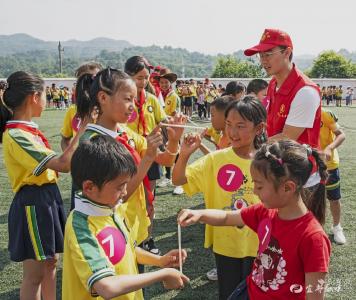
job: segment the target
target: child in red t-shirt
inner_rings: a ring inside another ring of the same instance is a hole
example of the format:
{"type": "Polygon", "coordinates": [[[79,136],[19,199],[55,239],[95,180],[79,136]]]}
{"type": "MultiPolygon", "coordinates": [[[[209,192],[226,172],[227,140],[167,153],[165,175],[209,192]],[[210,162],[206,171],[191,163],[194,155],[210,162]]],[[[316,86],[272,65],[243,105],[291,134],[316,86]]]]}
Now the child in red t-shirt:
{"type": "Polygon", "coordinates": [[[330,242],[322,227],[325,219],[325,181],[327,177],[326,168],[317,151],[307,146],[289,140],[267,143],[257,152],[251,165],[251,175],[254,182],[254,193],[258,195],[262,203],[237,211],[209,210],[183,210],[178,217],[178,221],[183,227],[199,222],[217,226],[236,226],[241,227],[246,225],[256,232],[259,238],[259,247],[257,256],[254,263],[252,272],[246,280],[241,282],[229,299],[302,299],[324,299],[324,295],[331,248],[330,242]],[[310,175],[318,171],[322,180],[313,192],[303,188],[310,175]]]}

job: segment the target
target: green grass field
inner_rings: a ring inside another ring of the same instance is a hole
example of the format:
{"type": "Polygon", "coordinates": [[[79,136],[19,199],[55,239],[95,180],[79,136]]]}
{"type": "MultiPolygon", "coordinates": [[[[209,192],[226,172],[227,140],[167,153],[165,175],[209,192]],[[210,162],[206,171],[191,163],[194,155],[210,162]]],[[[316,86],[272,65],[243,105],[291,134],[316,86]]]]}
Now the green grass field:
{"type": "MultiPolygon", "coordinates": [[[[356,281],[356,242],[355,225],[356,202],[354,198],[356,172],[355,165],[356,157],[355,153],[356,129],[356,108],[331,108],[339,117],[339,121],[346,133],[347,139],[340,149],[343,202],[343,225],[347,241],[347,245],[339,246],[333,244],[327,299],[355,299],[356,281]]],[[[182,229],[182,246],[188,250],[188,259],[183,269],[185,274],[191,278],[190,285],[183,290],[175,291],[165,291],[160,284],[152,285],[146,292],[146,299],[217,299],[217,284],[208,281],[205,275],[214,265],[214,260],[211,251],[203,248],[204,227],[200,224],[186,229],[182,229]]],[[[22,277],[22,264],[10,262],[7,247],[7,215],[13,196],[3,162],[1,150],[0,167],[0,300],[19,299],[19,288],[22,277]]],[[[194,207],[192,208],[203,207],[203,200],[201,194],[191,198],[184,196],[172,196],[172,188],[157,189],[156,214],[154,229],[157,244],[164,252],[177,246],[177,235],[176,214],[181,208],[194,207]]],[[[37,121],[55,150],[59,151],[60,131],[64,115],[64,111],[46,111],[41,118],[37,121]]],[[[59,185],[67,210],[70,202],[70,175],[64,174],[60,176],[59,185]]],[[[60,299],[61,267],[58,267],[58,299],[60,299]]],[[[326,227],[326,233],[330,233],[330,215],[326,227]]],[[[197,154],[193,159],[197,158],[201,154],[197,154]]]]}

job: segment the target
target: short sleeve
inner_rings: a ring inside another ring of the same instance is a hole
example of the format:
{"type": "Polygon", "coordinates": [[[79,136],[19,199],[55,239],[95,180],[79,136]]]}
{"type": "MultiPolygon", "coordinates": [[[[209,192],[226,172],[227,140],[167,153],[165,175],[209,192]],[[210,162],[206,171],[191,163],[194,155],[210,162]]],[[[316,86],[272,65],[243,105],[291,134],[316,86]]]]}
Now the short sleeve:
{"type": "Polygon", "coordinates": [[[325,113],[325,117],[327,121],[325,125],[332,131],[334,132],[335,131],[339,128],[339,126],[337,122],[338,120],[337,116],[332,112],[330,111],[326,111],[325,113]]]}
{"type": "Polygon", "coordinates": [[[206,155],[189,165],[186,169],[186,173],[187,183],[182,186],[187,195],[191,196],[197,193],[202,192],[206,189],[206,179],[204,175],[208,172],[212,172],[211,167],[211,160],[210,155],[206,155]]]}
{"type": "Polygon", "coordinates": [[[63,126],[61,130],[61,135],[65,138],[69,138],[73,137],[72,120],[73,115],[72,117],[71,109],[68,109],[66,112],[63,123],[63,126]]]}
{"type": "Polygon", "coordinates": [[[25,168],[32,171],[33,175],[38,176],[43,173],[46,169],[45,164],[51,159],[57,155],[53,150],[49,149],[36,137],[31,134],[26,133],[20,130],[10,130],[9,135],[12,139],[11,144],[11,153],[13,154],[13,158],[19,162],[25,168]]]}
{"type": "Polygon", "coordinates": [[[320,272],[328,272],[328,268],[330,260],[331,246],[330,242],[327,236],[323,232],[318,232],[304,238],[300,245],[299,252],[301,258],[303,262],[304,271],[305,273],[320,272]]]}
{"type": "Polygon", "coordinates": [[[295,96],[292,102],[285,124],[291,126],[303,128],[312,128],[314,123],[316,113],[321,104],[320,96],[318,91],[314,87],[307,86],[300,89],[295,96]]]}
{"type": "Polygon", "coordinates": [[[154,98],[155,102],[155,106],[154,111],[156,124],[160,123],[161,122],[166,119],[167,119],[167,116],[164,110],[164,109],[159,103],[157,98],[154,98]]]}
{"type": "Polygon", "coordinates": [[[131,129],[129,127],[125,126],[125,128],[124,128],[127,133],[129,141],[128,142],[140,155],[142,157],[144,153],[147,149],[147,140],[142,136],[135,132],[131,129]]]}
{"type": "Polygon", "coordinates": [[[241,210],[241,215],[242,219],[246,226],[247,226],[253,230],[253,231],[257,232],[258,226],[261,220],[268,216],[269,214],[268,209],[267,209],[260,203],[256,204],[248,207],[241,210]]]}
{"type": "Polygon", "coordinates": [[[66,231],[69,240],[67,242],[70,250],[69,257],[79,279],[84,287],[91,292],[92,296],[97,296],[93,292],[93,287],[94,283],[103,278],[116,275],[113,267],[106,258],[105,254],[103,254],[96,239],[90,231],[87,223],[85,219],[80,217],[75,218],[73,215],[71,231],[66,231]]]}

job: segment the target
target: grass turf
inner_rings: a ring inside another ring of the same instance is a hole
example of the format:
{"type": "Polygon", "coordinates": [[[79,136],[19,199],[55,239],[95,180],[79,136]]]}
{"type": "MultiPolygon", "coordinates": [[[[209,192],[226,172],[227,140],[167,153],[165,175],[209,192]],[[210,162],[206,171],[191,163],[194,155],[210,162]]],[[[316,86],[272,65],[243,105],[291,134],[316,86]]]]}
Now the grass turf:
{"type": "MultiPolygon", "coordinates": [[[[356,241],[354,212],[356,212],[356,204],[353,200],[353,196],[356,173],[354,166],[356,159],[355,155],[356,127],[355,121],[356,109],[352,108],[337,108],[331,108],[339,117],[339,122],[346,133],[347,139],[339,150],[341,161],[342,194],[343,206],[343,219],[342,223],[347,240],[347,244],[343,246],[333,245],[327,292],[327,299],[353,299],[356,286],[356,263],[356,241]]],[[[205,274],[214,266],[214,259],[210,250],[203,248],[204,230],[203,224],[182,229],[182,246],[188,250],[188,259],[183,268],[184,273],[191,278],[190,286],[178,291],[165,291],[161,284],[156,284],[146,289],[146,299],[217,299],[217,283],[208,281],[205,274]]],[[[10,262],[7,247],[8,234],[7,229],[7,215],[13,196],[3,162],[1,150],[0,155],[0,271],[0,299],[6,300],[19,299],[19,289],[22,277],[22,264],[10,262]]],[[[176,214],[182,207],[203,208],[203,199],[201,194],[189,199],[186,195],[178,196],[172,196],[172,187],[157,189],[156,216],[154,224],[154,232],[156,243],[163,252],[177,247],[177,235],[176,214]]],[[[59,143],[60,139],[59,131],[61,127],[64,115],[64,111],[45,111],[40,119],[36,120],[56,151],[60,151],[59,143]]],[[[71,183],[69,174],[61,174],[59,185],[67,211],[70,204],[70,191],[71,183]]],[[[59,263],[58,274],[58,299],[60,299],[61,265],[59,263]]],[[[329,234],[331,226],[329,213],[325,230],[329,234]]],[[[200,156],[199,152],[191,158],[193,160],[200,156]]]]}

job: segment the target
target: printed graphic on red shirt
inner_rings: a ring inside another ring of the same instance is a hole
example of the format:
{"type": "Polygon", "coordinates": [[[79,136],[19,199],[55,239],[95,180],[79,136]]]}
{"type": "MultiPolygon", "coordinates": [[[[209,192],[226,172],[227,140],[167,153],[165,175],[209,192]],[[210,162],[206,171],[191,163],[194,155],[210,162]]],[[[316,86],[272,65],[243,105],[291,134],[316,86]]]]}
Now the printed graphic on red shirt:
{"type": "Polygon", "coordinates": [[[280,286],[286,282],[287,271],[286,270],[286,261],[283,256],[283,251],[280,246],[278,240],[274,238],[271,234],[272,229],[271,227],[271,223],[269,219],[265,219],[259,224],[258,233],[260,244],[258,255],[255,260],[252,273],[252,279],[259,288],[265,292],[271,290],[275,291],[280,289],[280,286]]]}

